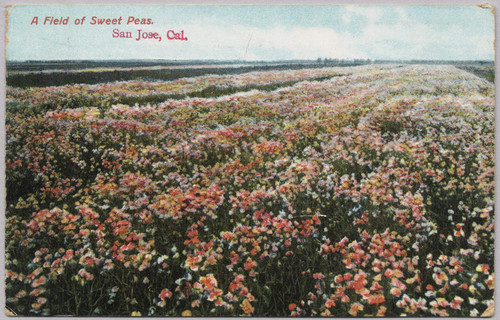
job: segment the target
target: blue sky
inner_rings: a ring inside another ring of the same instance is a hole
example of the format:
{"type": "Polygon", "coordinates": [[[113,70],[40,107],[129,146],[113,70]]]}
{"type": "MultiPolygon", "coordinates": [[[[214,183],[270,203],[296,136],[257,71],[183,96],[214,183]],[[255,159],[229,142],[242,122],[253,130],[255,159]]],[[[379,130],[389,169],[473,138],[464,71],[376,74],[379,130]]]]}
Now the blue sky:
{"type": "Polygon", "coordinates": [[[490,60],[494,59],[494,18],[491,10],[472,6],[358,6],[354,5],[300,6],[271,6],[259,5],[247,6],[153,5],[110,5],[106,6],[86,5],[18,5],[9,9],[7,60],[110,59],[210,59],[233,60],[264,60],[338,58],[490,60]],[[151,18],[154,24],[145,26],[125,25],[89,25],[92,16],[103,18],[151,18]],[[138,29],[149,32],[158,32],[163,41],[112,38],[114,28],[137,37],[138,29]],[[69,17],[69,25],[42,25],[46,16],[69,17]],[[166,40],[167,30],[182,31],[189,41],[166,40]],[[81,25],[74,25],[73,21],[84,16],[87,20],[81,25]],[[39,19],[38,25],[30,23],[36,15],[39,19]]]}

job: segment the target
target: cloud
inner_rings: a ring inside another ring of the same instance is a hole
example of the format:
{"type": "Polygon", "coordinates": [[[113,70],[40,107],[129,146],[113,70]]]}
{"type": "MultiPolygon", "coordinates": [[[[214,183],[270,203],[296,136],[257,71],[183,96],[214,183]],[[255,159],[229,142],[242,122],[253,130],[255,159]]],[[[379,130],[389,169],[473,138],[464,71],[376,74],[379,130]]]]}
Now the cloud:
{"type": "Polygon", "coordinates": [[[491,34],[478,35],[473,32],[464,32],[464,26],[453,24],[441,24],[437,26],[410,18],[406,8],[398,7],[389,7],[385,9],[378,7],[347,7],[347,13],[360,30],[355,37],[345,29],[329,27],[312,27],[301,25],[291,27],[279,26],[274,27],[237,25],[228,25],[223,22],[210,19],[183,24],[182,28],[150,26],[141,27],[145,31],[157,31],[164,37],[162,42],[129,42],[127,50],[145,58],[184,59],[258,60],[274,60],[331,58],[415,59],[492,59],[493,38],[491,34]],[[178,32],[183,30],[189,41],[167,41],[165,35],[170,28],[178,32]]]}
{"type": "Polygon", "coordinates": [[[390,59],[492,59],[493,35],[478,35],[468,30],[464,30],[465,26],[456,24],[438,25],[427,24],[410,18],[405,8],[397,7],[393,13],[397,15],[393,22],[372,19],[365,24],[361,32],[361,36],[357,38],[355,46],[361,50],[369,53],[373,58],[390,59]]]}
{"type": "MultiPolygon", "coordinates": [[[[237,59],[256,60],[283,59],[346,58],[363,58],[367,56],[355,47],[353,39],[348,33],[340,33],[326,27],[314,27],[298,26],[290,28],[279,26],[272,28],[236,25],[228,28],[227,26],[203,23],[194,23],[183,26],[184,33],[189,38],[188,42],[181,42],[169,41],[169,53],[185,51],[184,55],[191,59],[205,58],[210,59],[237,59]]],[[[164,35],[169,29],[163,28],[159,32],[164,35]]],[[[165,46],[160,44],[155,47],[165,46]]],[[[151,27],[147,29],[155,29],[151,27]]]]}
{"type": "Polygon", "coordinates": [[[361,20],[365,21],[369,23],[374,23],[380,20],[385,10],[381,7],[367,6],[351,5],[353,6],[345,6],[344,9],[345,11],[342,17],[342,20],[347,23],[353,20],[361,20]]]}
{"type": "Polygon", "coordinates": [[[322,27],[295,27],[288,29],[279,27],[269,30],[261,30],[253,36],[249,51],[258,52],[259,47],[268,48],[268,50],[274,50],[279,52],[283,52],[284,58],[299,59],[314,59],[319,57],[336,58],[351,58],[355,57],[360,58],[365,55],[355,47],[352,38],[349,34],[345,34],[339,33],[330,28],[322,27]]]}

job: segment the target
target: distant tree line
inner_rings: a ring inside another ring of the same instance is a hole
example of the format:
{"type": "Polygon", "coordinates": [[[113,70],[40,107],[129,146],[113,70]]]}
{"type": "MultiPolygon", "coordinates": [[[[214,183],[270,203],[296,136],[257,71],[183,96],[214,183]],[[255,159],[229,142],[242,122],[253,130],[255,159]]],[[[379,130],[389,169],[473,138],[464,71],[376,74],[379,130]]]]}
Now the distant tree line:
{"type": "Polygon", "coordinates": [[[200,76],[210,74],[220,75],[229,74],[236,74],[255,71],[284,70],[291,70],[307,68],[317,68],[339,66],[354,66],[368,64],[390,63],[413,64],[450,64],[460,66],[476,67],[475,71],[467,70],[494,82],[494,69],[489,71],[477,69],[481,67],[494,67],[494,61],[459,61],[427,60],[387,60],[318,58],[314,60],[262,61],[247,62],[243,61],[182,61],[152,60],[80,61],[67,60],[63,61],[28,61],[18,62],[7,61],[7,73],[6,82],[8,86],[21,88],[55,86],[70,84],[94,84],[118,81],[140,80],[147,81],[171,81],[179,78],[200,76]],[[184,66],[184,68],[169,69],[146,69],[153,66],[184,66]],[[234,67],[221,66],[234,63],[234,67]],[[199,67],[203,65],[213,65],[210,67],[199,67]],[[101,68],[109,70],[94,70],[101,68]],[[80,70],[74,73],[70,70],[80,70]],[[140,67],[145,69],[132,69],[140,67]],[[121,68],[132,68],[127,70],[121,68]]]}
{"type": "MultiPolygon", "coordinates": [[[[220,75],[229,74],[237,74],[255,71],[282,70],[300,69],[307,68],[325,67],[325,65],[313,63],[314,64],[304,64],[262,65],[224,68],[219,67],[207,68],[188,67],[180,69],[158,69],[124,70],[102,71],[87,71],[73,72],[63,71],[41,72],[13,73],[7,74],[6,82],[8,86],[21,88],[36,87],[57,86],[76,83],[81,84],[94,84],[118,81],[143,80],[144,81],[171,81],[179,78],[200,76],[210,74],[220,75]]],[[[352,63],[349,65],[356,65],[352,63]]]]}
{"type": "Polygon", "coordinates": [[[373,63],[373,60],[367,59],[341,59],[321,58],[317,58],[316,62],[319,64],[327,65],[332,66],[344,66],[357,65],[368,64],[373,63]]]}

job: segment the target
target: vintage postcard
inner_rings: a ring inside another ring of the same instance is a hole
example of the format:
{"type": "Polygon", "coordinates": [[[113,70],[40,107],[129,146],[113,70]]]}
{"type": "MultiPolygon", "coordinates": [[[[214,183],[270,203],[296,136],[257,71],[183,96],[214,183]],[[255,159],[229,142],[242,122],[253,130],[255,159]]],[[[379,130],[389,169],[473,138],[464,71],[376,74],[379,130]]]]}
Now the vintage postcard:
{"type": "Polygon", "coordinates": [[[6,6],[5,175],[5,314],[16,316],[117,316],[394,317],[467,317],[494,315],[495,108],[495,11],[493,5],[152,5],[15,4],[6,6]]]}

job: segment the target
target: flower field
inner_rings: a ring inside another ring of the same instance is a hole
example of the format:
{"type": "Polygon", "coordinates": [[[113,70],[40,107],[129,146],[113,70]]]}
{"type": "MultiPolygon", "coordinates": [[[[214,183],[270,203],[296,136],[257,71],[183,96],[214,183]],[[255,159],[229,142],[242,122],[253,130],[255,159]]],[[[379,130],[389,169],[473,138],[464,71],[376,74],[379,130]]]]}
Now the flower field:
{"type": "Polygon", "coordinates": [[[494,85],[454,66],[390,64],[192,77],[164,82],[135,81],[25,89],[7,88],[6,141],[6,305],[19,315],[208,316],[478,316],[494,302],[494,85]],[[232,88],[231,94],[197,97],[188,94],[212,88],[232,88]],[[150,96],[170,97],[163,101],[147,100],[150,96]]]}

